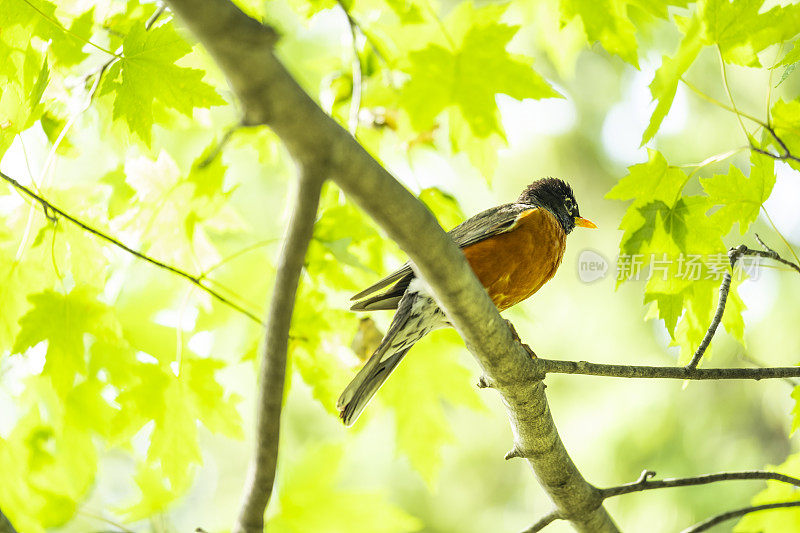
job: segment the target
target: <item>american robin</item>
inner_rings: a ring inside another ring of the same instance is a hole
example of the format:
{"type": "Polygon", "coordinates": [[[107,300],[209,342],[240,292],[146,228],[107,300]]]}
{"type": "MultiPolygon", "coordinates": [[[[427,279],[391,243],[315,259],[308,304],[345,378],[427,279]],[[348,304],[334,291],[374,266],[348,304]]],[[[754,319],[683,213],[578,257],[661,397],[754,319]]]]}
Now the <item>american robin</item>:
{"type": "MultiPolygon", "coordinates": [[[[450,231],[449,235],[462,250],[471,267],[500,311],[507,309],[531,296],[553,277],[563,257],[567,236],[576,226],[595,228],[595,224],[581,217],[571,186],[559,179],[547,178],[531,183],[515,202],[488,209],[465,221],[450,231]]],[[[350,309],[358,311],[397,310],[388,330],[377,349],[339,397],[337,407],[345,425],[352,425],[372,397],[411,347],[430,331],[449,325],[446,316],[433,299],[423,280],[416,277],[409,262],[403,267],[354,296],[355,303],[350,309]],[[373,294],[387,287],[383,293],[373,294]]]]}

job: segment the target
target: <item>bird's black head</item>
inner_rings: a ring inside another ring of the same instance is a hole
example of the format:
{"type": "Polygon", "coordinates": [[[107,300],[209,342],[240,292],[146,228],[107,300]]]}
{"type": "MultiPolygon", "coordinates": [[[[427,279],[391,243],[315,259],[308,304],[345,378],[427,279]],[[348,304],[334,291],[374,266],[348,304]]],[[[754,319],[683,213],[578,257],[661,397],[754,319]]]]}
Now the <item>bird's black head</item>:
{"type": "Polygon", "coordinates": [[[544,178],[531,183],[520,196],[517,201],[519,203],[546,208],[556,217],[567,235],[576,227],[576,225],[593,228],[597,227],[588,220],[581,218],[578,205],[571,187],[564,181],[554,178],[544,178]]]}

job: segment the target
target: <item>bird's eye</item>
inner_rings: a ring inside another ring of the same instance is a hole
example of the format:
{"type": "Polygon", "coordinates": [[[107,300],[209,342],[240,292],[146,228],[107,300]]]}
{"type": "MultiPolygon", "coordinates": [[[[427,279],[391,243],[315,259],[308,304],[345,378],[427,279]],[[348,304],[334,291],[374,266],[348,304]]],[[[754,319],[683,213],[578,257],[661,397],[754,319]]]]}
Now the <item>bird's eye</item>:
{"type": "Polygon", "coordinates": [[[573,208],[573,202],[570,198],[566,198],[564,204],[564,206],[567,212],[572,212],[573,208]]]}

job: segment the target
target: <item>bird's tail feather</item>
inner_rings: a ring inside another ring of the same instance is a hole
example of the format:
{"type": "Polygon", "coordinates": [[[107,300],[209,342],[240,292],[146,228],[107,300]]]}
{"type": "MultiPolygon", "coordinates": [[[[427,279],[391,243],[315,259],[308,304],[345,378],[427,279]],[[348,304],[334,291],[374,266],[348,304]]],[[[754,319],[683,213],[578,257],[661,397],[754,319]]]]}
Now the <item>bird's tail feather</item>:
{"type": "Polygon", "coordinates": [[[350,426],[354,423],[368,403],[411,347],[409,346],[383,359],[383,355],[387,348],[389,343],[384,343],[375,353],[344,390],[337,402],[337,408],[340,412],[340,417],[346,426],[350,426]]]}

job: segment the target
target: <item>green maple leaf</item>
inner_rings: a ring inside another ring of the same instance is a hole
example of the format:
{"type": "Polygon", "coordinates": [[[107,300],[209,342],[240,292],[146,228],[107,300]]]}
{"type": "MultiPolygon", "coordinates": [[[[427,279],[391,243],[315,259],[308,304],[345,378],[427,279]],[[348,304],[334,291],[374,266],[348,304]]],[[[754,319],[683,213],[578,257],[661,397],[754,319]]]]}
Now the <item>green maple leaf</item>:
{"type": "Polygon", "coordinates": [[[47,341],[46,363],[43,372],[50,377],[56,390],[64,397],[72,386],[77,375],[86,374],[86,362],[84,340],[84,334],[89,333],[100,339],[118,338],[121,331],[111,309],[96,300],[92,289],[78,287],[65,296],[50,290],[28,296],[33,307],[19,320],[20,328],[11,351],[21,353],[43,341],[47,341]]]}
{"type": "Polygon", "coordinates": [[[160,470],[152,465],[142,463],[133,478],[141,494],[141,498],[135,503],[122,510],[127,521],[134,521],[143,519],[165,510],[181,493],[187,489],[189,485],[174,485],[165,480],[160,470]]]}
{"type": "Polygon", "coordinates": [[[384,496],[374,492],[343,490],[337,486],[336,479],[343,455],[341,446],[325,445],[306,453],[301,461],[289,466],[281,477],[277,499],[277,511],[267,522],[265,529],[277,533],[290,533],[310,531],[324,531],[332,533],[349,533],[363,531],[373,533],[399,533],[417,531],[421,526],[420,521],[388,502],[384,496]]]}
{"type": "Polygon", "coordinates": [[[528,98],[547,98],[560,96],[543,78],[532,69],[529,59],[510,54],[505,48],[519,27],[492,22],[472,26],[466,33],[457,50],[450,50],[434,43],[409,54],[409,64],[406,70],[411,79],[403,86],[400,101],[401,107],[407,111],[413,127],[419,131],[426,131],[433,127],[436,117],[449,106],[457,107],[475,135],[484,139],[493,133],[502,134],[495,96],[500,93],[519,99],[528,98]]]}
{"type": "MultiPolygon", "coordinates": [[[[775,103],[770,111],[772,124],[776,134],[783,142],[790,153],[796,156],[800,153],[800,98],[789,102],[780,100],[775,103]]],[[[782,155],[785,149],[778,142],[771,139],[770,141],[773,147],[782,155]]],[[[800,170],[800,163],[791,159],[786,162],[796,170],[800,170]]]]}
{"type": "Polygon", "coordinates": [[[402,24],[416,24],[424,22],[424,18],[422,15],[422,7],[412,0],[385,0],[386,3],[399,19],[402,24]]]}
{"type": "MultiPolygon", "coordinates": [[[[746,514],[734,527],[735,533],[765,532],[774,533],[791,533],[800,530],[800,508],[796,507],[746,514]]],[[[772,503],[798,501],[797,487],[790,484],[768,480],[765,488],[752,498],[751,505],[758,505],[772,503]]],[[[800,476],[800,454],[792,454],[780,465],[767,465],[767,470],[795,477],[800,476]]],[[[799,389],[795,388],[792,396],[796,401],[800,396],[799,389]]]]}
{"type": "Polygon", "coordinates": [[[620,200],[634,200],[632,205],[641,206],[655,202],[661,202],[672,206],[678,198],[688,179],[685,173],[679,168],[670,167],[661,153],[655,150],[648,150],[649,161],[629,167],[629,174],[624,177],[606,194],[606,198],[620,200]]]}
{"type": "Polygon", "coordinates": [[[794,71],[800,63],[800,44],[795,44],[793,48],[789,51],[787,53],[782,60],[769,68],[774,69],[783,66],[785,67],[780,79],[775,86],[776,88],[784,82],[794,71]]]}
{"type": "Polygon", "coordinates": [[[419,200],[423,202],[434,214],[439,222],[445,230],[449,230],[464,221],[465,217],[455,197],[435,187],[431,187],[422,190],[418,196],[419,200]]]}
{"type": "Polygon", "coordinates": [[[629,174],[624,177],[606,194],[606,198],[620,200],[634,200],[621,221],[619,228],[624,232],[619,248],[626,254],[647,253],[649,245],[653,239],[658,216],[667,221],[688,179],[681,169],[670,167],[664,157],[658,151],[650,150],[648,162],[629,167],[629,174]]]}
{"type": "Polygon", "coordinates": [[[631,0],[627,3],[631,6],[635,6],[655,17],[661,18],[667,20],[669,19],[669,14],[668,7],[673,6],[685,8],[688,4],[688,0],[631,0]]]}
{"type": "Polygon", "coordinates": [[[800,7],[796,4],[784,7],[776,6],[763,13],[759,13],[764,0],[709,0],[701,4],[701,9],[705,32],[706,43],[718,45],[725,60],[746,66],[756,67],[760,66],[756,54],[768,46],[790,39],[800,31],[800,7]]]}
{"type": "MultiPolygon", "coordinates": [[[[683,294],[685,311],[674,331],[672,345],[680,346],[681,350],[680,355],[680,360],[688,362],[706,333],[714,306],[713,290],[719,286],[719,281],[709,280],[695,280],[685,290],[683,294]]],[[[712,347],[710,345],[703,356],[707,359],[711,355],[712,347]]]]}
{"type": "Polygon", "coordinates": [[[147,464],[158,470],[176,494],[180,492],[176,487],[186,487],[192,478],[193,466],[202,462],[197,434],[197,421],[201,422],[212,431],[236,438],[241,438],[241,421],[235,406],[239,397],[227,395],[215,378],[215,373],[225,365],[218,360],[193,358],[186,355],[182,361],[180,374],[176,377],[169,368],[165,369],[152,364],[139,364],[130,370],[135,380],[119,394],[116,401],[121,407],[112,421],[114,442],[123,443],[150,421],[154,424],[147,455],[147,464]]]}
{"type": "Polygon", "coordinates": [[[737,167],[731,165],[727,175],[715,175],[710,178],[702,179],[701,182],[712,203],[721,206],[716,215],[723,225],[722,233],[727,233],[735,222],[738,222],[740,233],[744,235],[753,221],[757,218],[762,205],[769,197],[776,180],[773,159],[753,152],[751,159],[753,162],[750,177],[746,177],[737,167]]]}
{"type": "Polygon", "coordinates": [[[704,44],[701,21],[695,15],[689,21],[683,38],[676,53],[673,57],[663,56],[661,65],[657,70],[653,80],[649,86],[653,100],[657,100],[658,104],[654,110],[647,128],[643,134],[641,144],[643,145],[653,138],[670,109],[675,96],[680,79],[696,59],[704,44]]]}
{"type": "MultiPolygon", "coordinates": [[[[683,348],[684,355],[695,348],[707,326],[705,313],[713,287],[693,279],[688,270],[689,261],[698,261],[699,275],[704,279],[710,268],[705,264],[707,256],[724,252],[721,215],[706,216],[712,204],[707,196],[681,196],[689,177],[681,169],[670,166],[660,153],[650,150],[648,162],[629,167],[629,174],[621,179],[607,194],[607,198],[633,201],[618,227],[624,231],[620,246],[621,252],[633,258],[638,255],[642,270],[651,266],[643,301],[654,305],[655,316],[663,320],[669,333],[683,348]]],[[[731,322],[731,327],[738,334],[738,323],[731,322]]]]}
{"type": "Polygon", "coordinates": [[[68,31],[63,30],[54,33],[52,39],[51,50],[57,61],[61,66],[68,66],[78,64],[89,55],[83,49],[91,37],[94,23],[94,8],[91,8],[73,20],[68,31]]]}
{"type": "Polygon", "coordinates": [[[217,196],[223,192],[224,179],[227,167],[222,160],[222,154],[218,153],[208,162],[208,157],[218,150],[218,143],[215,138],[198,158],[193,163],[190,172],[186,179],[194,185],[194,197],[203,197],[211,199],[217,196]]]}
{"type": "Polygon", "coordinates": [[[357,320],[353,314],[329,308],[324,294],[321,290],[311,287],[309,283],[303,283],[300,288],[293,317],[289,352],[292,367],[298,371],[304,382],[311,387],[312,395],[330,414],[337,415],[336,401],[348,379],[348,373],[343,364],[324,349],[325,346],[348,346],[351,340],[346,335],[355,333],[357,320]]]}
{"type": "Polygon", "coordinates": [[[196,416],[210,431],[234,438],[243,438],[241,418],[236,408],[236,404],[240,401],[240,396],[227,394],[222,386],[216,381],[215,373],[227,366],[221,361],[212,359],[188,358],[183,360],[182,374],[185,378],[186,391],[191,399],[196,416]]]}
{"type": "Polygon", "coordinates": [[[428,485],[434,486],[442,463],[442,447],[453,440],[453,432],[448,423],[443,401],[455,406],[466,406],[476,410],[483,407],[475,389],[471,386],[472,378],[470,371],[455,359],[463,345],[455,331],[447,331],[426,337],[413,348],[378,393],[382,402],[394,411],[398,450],[408,457],[410,463],[428,485]]]}
{"type": "Polygon", "coordinates": [[[44,42],[56,38],[61,38],[64,31],[63,27],[55,15],[56,5],[46,0],[0,0],[0,26],[5,30],[18,25],[24,27],[30,36],[40,37],[44,42]]]}
{"type": "Polygon", "coordinates": [[[5,35],[7,29],[19,26],[25,29],[26,38],[22,39],[12,32],[11,47],[18,48],[28,45],[31,37],[37,37],[50,44],[49,49],[57,63],[63,66],[70,66],[78,63],[89,55],[81,50],[92,35],[94,11],[90,9],[74,19],[68,30],[63,25],[56,15],[56,5],[46,0],[0,0],[0,25],[3,29],[5,35]]]}
{"type": "MultiPolygon", "coordinates": [[[[59,526],[71,519],[77,509],[79,501],[84,498],[94,479],[97,466],[97,454],[90,434],[80,427],[45,420],[39,408],[34,407],[22,416],[17,422],[3,446],[11,452],[5,457],[0,452],[0,465],[5,475],[22,476],[11,490],[26,495],[25,501],[20,503],[21,514],[36,517],[38,524],[32,531],[59,526]]],[[[43,378],[36,376],[26,382],[29,393],[52,395],[52,387],[43,378]]],[[[61,409],[55,400],[48,407],[52,408],[50,418],[61,409]]]]}
{"type": "Polygon", "coordinates": [[[100,94],[114,93],[114,120],[124,120],[131,131],[137,134],[148,146],[151,139],[151,131],[154,120],[154,106],[156,102],[190,116],[194,108],[221,105],[225,103],[212,87],[202,81],[204,71],[176,66],[175,62],[190,52],[192,48],[175,30],[170,23],[146,31],[143,22],[133,26],[123,41],[123,57],[108,69],[100,94]]]}
{"type": "Polygon", "coordinates": [[[576,17],[581,17],[587,38],[591,42],[598,41],[609,52],[617,55],[634,66],[638,66],[637,47],[635,36],[636,28],[626,15],[627,6],[624,0],[563,0],[560,4],[563,24],[576,17]]]}
{"type": "Polygon", "coordinates": [[[644,296],[644,304],[653,302],[655,304],[658,318],[662,319],[668,332],[674,337],[675,328],[678,320],[682,314],[684,309],[684,296],[682,292],[672,293],[646,292],[644,296]]]}

